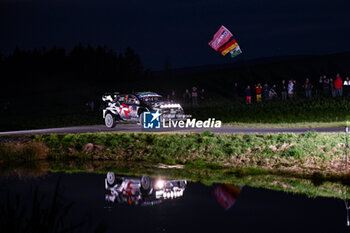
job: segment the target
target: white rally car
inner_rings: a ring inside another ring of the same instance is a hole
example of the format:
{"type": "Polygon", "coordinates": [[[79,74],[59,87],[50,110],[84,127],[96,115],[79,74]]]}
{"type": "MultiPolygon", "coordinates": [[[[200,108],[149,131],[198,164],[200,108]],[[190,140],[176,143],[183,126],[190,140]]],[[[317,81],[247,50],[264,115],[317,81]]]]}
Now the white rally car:
{"type": "Polygon", "coordinates": [[[120,94],[116,92],[114,93],[107,93],[102,96],[102,100],[104,101],[105,105],[103,109],[103,116],[105,123],[107,127],[111,128],[115,127],[116,123],[120,122],[141,123],[142,119],[142,113],[145,112],[155,111],[159,111],[165,120],[172,119],[181,119],[184,117],[184,113],[183,109],[179,103],[173,103],[173,102],[164,100],[162,96],[156,93],[152,92],[136,92],[125,94],[120,94]]]}

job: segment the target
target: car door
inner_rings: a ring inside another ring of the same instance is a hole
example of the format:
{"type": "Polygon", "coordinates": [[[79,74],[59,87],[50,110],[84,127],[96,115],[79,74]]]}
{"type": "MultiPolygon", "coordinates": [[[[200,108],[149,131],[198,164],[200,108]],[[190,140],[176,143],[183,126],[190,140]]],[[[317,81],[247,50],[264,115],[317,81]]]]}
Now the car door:
{"type": "Polygon", "coordinates": [[[131,94],[131,96],[130,94],[128,100],[128,104],[130,112],[129,114],[130,118],[130,119],[135,120],[139,119],[138,118],[137,114],[139,105],[139,102],[135,95],[131,94]]]}
{"type": "Polygon", "coordinates": [[[131,116],[130,115],[130,107],[128,103],[129,96],[127,95],[120,95],[119,98],[120,106],[118,108],[118,112],[120,116],[123,120],[130,120],[131,116]]]}
{"type": "Polygon", "coordinates": [[[137,99],[135,95],[131,94],[126,94],[125,96],[124,94],[121,100],[122,102],[120,106],[119,107],[118,112],[120,116],[123,120],[130,121],[137,121],[138,118],[137,113],[138,107],[137,103],[137,99]]]}

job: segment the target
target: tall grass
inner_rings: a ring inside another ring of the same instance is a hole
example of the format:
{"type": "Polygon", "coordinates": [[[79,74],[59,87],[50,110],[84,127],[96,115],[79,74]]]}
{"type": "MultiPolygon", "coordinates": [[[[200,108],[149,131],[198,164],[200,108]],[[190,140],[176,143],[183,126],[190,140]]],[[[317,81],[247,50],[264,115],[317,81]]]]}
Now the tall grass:
{"type": "Polygon", "coordinates": [[[15,140],[11,143],[1,144],[1,137],[0,142],[1,153],[0,161],[23,161],[44,159],[52,161],[97,161],[97,160],[141,163],[151,165],[160,164],[175,165],[179,164],[191,168],[210,168],[214,169],[225,168],[254,168],[299,174],[311,174],[318,172],[324,175],[331,174],[344,174],[343,167],[343,154],[345,143],[345,138],[343,134],[309,132],[305,134],[268,134],[264,135],[254,134],[245,135],[241,134],[225,135],[216,134],[206,131],[200,134],[196,133],[158,134],[154,133],[95,133],[73,134],[44,134],[32,136],[21,136],[19,140],[26,138],[27,144],[17,144],[15,140]]]}
{"type": "Polygon", "coordinates": [[[334,99],[316,98],[311,100],[303,99],[299,99],[284,101],[272,101],[265,103],[255,103],[248,105],[243,102],[236,102],[220,99],[216,101],[209,101],[200,106],[186,108],[186,112],[197,118],[205,119],[214,117],[214,118],[219,119],[226,123],[234,122],[257,123],[285,123],[308,122],[329,122],[346,121],[350,119],[350,100],[346,99],[334,99]]]}
{"type": "MultiPolygon", "coordinates": [[[[58,134],[36,135],[31,138],[31,143],[41,145],[48,149],[46,155],[48,160],[105,160],[135,162],[142,162],[146,164],[156,164],[161,163],[170,165],[179,164],[194,167],[210,167],[214,168],[225,167],[254,167],[268,169],[281,169],[295,172],[310,173],[317,171],[324,173],[339,173],[337,169],[342,163],[345,138],[343,134],[328,134],[311,132],[304,134],[270,134],[263,135],[253,134],[245,135],[241,134],[225,135],[218,135],[207,131],[200,134],[196,133],[159,134],[153,133],[96,133],[74,134],[58,134]]],[[[12,152],[6,155],[6,149],[14,146],[5,144],[1,159],[6,160],[23,160],[23,152],[15,154],[16,150],[7,150],[12,152]]],[[[33,155],[28,157],[35,158],[33,155]]]]}
{"type": "Polygon", "coordinates": [[[4,161],[8,162],[13,161],[31,161],[35,160],[46,159],[49,150],[48,148],[44,143],[40,142],[30,142],[26,143],[1,143],[0,146],[0,161],[4,161]]]}

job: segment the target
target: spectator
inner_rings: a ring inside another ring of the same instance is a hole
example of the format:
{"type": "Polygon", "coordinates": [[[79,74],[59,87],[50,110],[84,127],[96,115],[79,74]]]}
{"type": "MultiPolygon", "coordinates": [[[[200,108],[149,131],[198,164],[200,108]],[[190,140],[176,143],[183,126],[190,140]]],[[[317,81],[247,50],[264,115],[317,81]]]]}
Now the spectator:
{"type": "Polygon", "coordinates": [[[329,81],[329,86],[332,98],[333,97],[334,98],[335,97],[335,93],[334,82],[332,78],[330,78],[329,81]]]}
{"type": "Polygon", "coordinates": [[[250,86],[248,85],[246,89],[245,88],[246,100],[246,104],[251,104],[251,98],[252,94],[250,86]]]}
{"type": "Polygon", "coordinates": [[[95,109],[95,104],[93,100],[91,100],[89,106],[90,106],[90,110],[92,113],[95,109]]]}
{"type": "Polygon", "coordinates": [[[265,83],[263,88],[262,89],[262,94],[263,100],[264,102],[268,102],[269,98],[269,94],[270,88],[267,83],[265,83]]]}
{"type": "Polygon", "coordinates": [[[303,86],[305,91],[305,94],[306,98],[310,99],[312,96],[312,89],[313,87],[311,83],[310,82],[309,78],[306,78],[305,82],[303,86]]]}
{"type": "Polygon", "coordinates": [[[92,100],[87,102],[86,101],[85,107],[85,111],[88,112],[93,112],[95,107],[94,105],[94,101],[92,100]]]}
{"type": "Polygon", "coordinates": [[[324,97],[327,97],[325,98],[329,97],[330,91],[330,81],[325,74],[324,76],[323,74],[323,83],[322,81],[323,93],[324,97]]]}
{"type": "Polygon", "coordinates": [[[349,77],[346,77],[346,78],[343,85],[344,91],[343,89],[344,93],[343,91],[343,96],[348,97],[349,97],[350,93],[350,82],[349,77]]]}
{"type": "Polygon", "coordinates": [[[270,88],[269,95],[269,99],[272,100],[277,98],[276,85],[274,85],[270,88]]]}
{"type": "Polygon", "coordinates": [[[184,94],[183,95],[184,103],[186,104],[190,104],[191,95],[189,91],[189,89],[186,89],[184,94]]]}
{"type": "Polygon", "coordinates": [[[321,74],[318,85],[317,90],[321,91],[319,92],[321,93],[323,89],[323,77],[321,74]]]}
{"type": "Polygon", "coordinates": [[[282,100],[286,100],[287,98],[287,85],[285,81],[286,80],[282,80],[281,87],[280,85],[281,98],[282,100]]]}
{"type": "Polygon", "coordinates": [[[255,87],[256,92],[256,96],[257,102],[261,102],[261,97],[262,87],[260,83],[258,83],[255,87]]]}
{"type": "Polygon", "coordinates": [[[288,94],[289,99],[293,99],[294,95],[294,84],[293,80],[289,80],[288,87],[288,92],[287,90],[288,94]]]}
{"type": "Polygon", "coordinates": [[[342,85],[343,83],[341,78],[339,74],[336,75],[336,80],[334,82],[335,96],[337,97],[341,97],[342,95],[342,85]]]}
{"type": "Polygon", "coordinates": [[[9,101],[8,101],[4,103],[3,106],[3,111],[5,112],[9,112],[10,110],[11,105],[9,101]]]}
{"type": "Polygon", "coordinates": [[[234,99],[236,101],[238,101],[239,96],[239,92],[238,83],[236,82],[235,81],[233,89],[234,99]]]}
{"type": "Polygon", "coordinates": [[[176,94],[174,90],[172,90],[171,97],[172,102],[175,102],[176,100],[176,94]]]}
{"type": "Polygon", "coordinates": [[[201,103],[204,103],[205,99],[205,92],[204,88],[202,88],[200,94],[199,92],[200,96],[200,99],[201,103]]]}
{"type": "Polygon", "coordinates": [[[198,105],[198,91],[196,87],[192,87],[192,91],[191,95],[192,99],[192,105],[198,105]]]}
{"type": "Polygon", "coordinates": [[[293,80],[293,85],[294,83],[293,88],[293,98],[297,98],[298,96],[298,94],[300,90],[299,89],[299,85],[297,85],[297,81],[295,80],[293,80]]]}

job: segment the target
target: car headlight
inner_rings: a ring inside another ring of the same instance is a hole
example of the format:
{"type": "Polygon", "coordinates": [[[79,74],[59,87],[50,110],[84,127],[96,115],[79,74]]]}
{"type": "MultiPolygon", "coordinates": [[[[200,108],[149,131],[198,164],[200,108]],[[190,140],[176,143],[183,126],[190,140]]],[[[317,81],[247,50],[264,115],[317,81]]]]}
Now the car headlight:
{"type": "Polygon", "coordinates": [[[155,185],[155,188],[158,189],[163,189],[165,184],[166,183],[162,180],[158,180],[155,185]]]}
{"type": "Polygon", "coordinates": [[[179,104],[164,104],[166,105],[161,105],[160,108],[181,108],[181,105],[179,104]]]}

